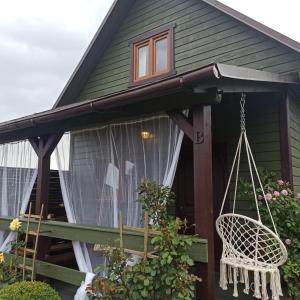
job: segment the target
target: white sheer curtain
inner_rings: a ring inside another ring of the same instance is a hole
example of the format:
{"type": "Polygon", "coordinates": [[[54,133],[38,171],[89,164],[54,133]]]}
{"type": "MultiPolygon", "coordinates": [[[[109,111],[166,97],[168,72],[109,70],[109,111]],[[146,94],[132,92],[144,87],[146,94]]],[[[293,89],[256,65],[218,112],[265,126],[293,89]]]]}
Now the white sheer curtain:
{"type": "MultiPolygon", "coordinates": [[[[111,124],[106,126],[72,132],[64,135],[56,150],[56,155],[64,201],[69,222],[73,223],[98,225],[104,227],[118,227],[118,211],[122,210],[124,223],[133,226],[139,226],[141,219],[141,206],[136,202],[137,196],[137,188],[142,181],[146,179],[165,185],[172,186],[183,137],[183,132],[165,115],[160,115],[117,124],[111,124]]],[[[74,242],[74,249],[79,269],[84,272],[92,272],[94,267],[99,263],[97,254],[93,252],[91,245],[81,244],[74,242]]]]}
{"type": "MultiPolygon", "coordinates": [[[[18,216],[20,212],[25,213],[37,175],[37,168],[38,160],[37,156],[28,140],[22,141],[4,144],[0,144],[0,215],[7,217],[14,217],[18,216]]],[[[14,238],[14,233],[6,231],[0,231],[0,251],[8,251],[10,248],[10,243],[14,238]]]]}

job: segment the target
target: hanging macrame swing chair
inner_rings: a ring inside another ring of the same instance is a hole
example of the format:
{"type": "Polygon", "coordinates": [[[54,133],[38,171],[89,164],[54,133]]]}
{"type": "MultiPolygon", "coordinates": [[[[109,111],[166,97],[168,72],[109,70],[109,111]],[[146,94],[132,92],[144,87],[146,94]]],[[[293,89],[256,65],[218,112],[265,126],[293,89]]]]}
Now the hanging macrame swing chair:
{"type": "Polygon", "coordinates": [[[244,293],[249,294],[250,286],[250,280],[254,279],[254,297],[259,299],[268,300],[267,282],[269,282],[272,295],[271,299],[278,300],[282,293],[280,275],[278,268],[280,265],[284,264],[287,259],[287,251],[284,244],[279,237],[276,228],[264,191],[250,146],[247,137],[245,125],[245,100],[246,96],[243,92],[240,103],[241,107],[241,132],[236,151],[219,216],[216,222],[216,229],[223,242],[223,250],[220,265],[220,286],[223,290],[227,290],[229,284],[234,283],[234,291],[233,296],[238,298],[238,282],[245,284],[244,293]],[[245,144],[246,155],[248,162],[254,197],[257,211],[258,220],[257,220],[235,213],[239,176],[242,145],[245,144]],[[256,175],[258,184],[263,194],[263,198],[271,219],[274,231],[262,224],[261,219],[255,185],[254,175],[256,175]],[[232,213],[223,214],[224,205],[226,200],[234,171],[235,171],[235,184],[233,192],[233,206],[232,213]],[[253,271],[254,276],[248,272],[253,271]]]}

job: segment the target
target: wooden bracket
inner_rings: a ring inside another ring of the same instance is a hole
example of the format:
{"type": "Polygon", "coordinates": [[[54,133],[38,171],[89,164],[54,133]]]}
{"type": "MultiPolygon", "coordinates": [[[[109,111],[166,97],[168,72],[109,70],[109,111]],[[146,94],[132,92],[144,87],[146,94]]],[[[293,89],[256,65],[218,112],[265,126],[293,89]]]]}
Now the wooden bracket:
{"type": "Polygon", "coordinates": [[[177,111],[171,111],[167,112],[167,113],[177,126],[193,141],[194,140],[193,131],[193,126],[185,115],[180,111],[176,110],[177,111]]]}
{"type": "Polygon", "coordinates": [[[64,133],[61,133],[57,134],[48,136],[47,140],[45,142],[43,152],[43,156],[51,156],[52,153],[56,147],[61,138],[63,134],[64,133]]]}
{"type": "Polygon", "coordinates": [[[35,152],[37,155],[38,157],[39,153],[39,138],[37,137],[32,137],[34,138],[30,138],[28,139],[35,152]]]}

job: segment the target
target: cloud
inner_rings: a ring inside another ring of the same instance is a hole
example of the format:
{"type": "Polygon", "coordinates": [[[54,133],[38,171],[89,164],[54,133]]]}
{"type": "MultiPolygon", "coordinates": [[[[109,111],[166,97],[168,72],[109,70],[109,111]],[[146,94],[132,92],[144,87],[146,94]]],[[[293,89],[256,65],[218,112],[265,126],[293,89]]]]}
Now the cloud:
{"type": "Polygon", "coordinates": [[[75,0],[74,2],[66,1],[36,1],[32,0],[26,1],[14,0],[1,5],[0,20],[0,122],[30,114],[51,108],[80,59],[105,15],[112,1],[75,0]],[[54,12],[60,7],[59,14],[54,12]],[[74,10],[69,10],[72,3],[74,10]],[[49,3],[58,4],[53,6],[49,3]],[[24,6],[25,1],[28,6],[24,6]]]}

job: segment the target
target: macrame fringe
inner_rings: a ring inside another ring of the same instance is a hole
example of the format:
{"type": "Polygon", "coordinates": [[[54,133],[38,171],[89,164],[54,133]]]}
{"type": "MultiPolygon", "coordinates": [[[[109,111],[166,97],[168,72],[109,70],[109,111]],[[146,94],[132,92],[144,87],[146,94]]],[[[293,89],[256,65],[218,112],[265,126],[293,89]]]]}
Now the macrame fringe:
{"type": "Polygon", "coordinates": [[[219,282],[220,287],[224,290],[227,290],[228,289],[227,272],[227,268],[226,264],[221,261],[220,264],[220,284],[219,282]]]}
{"type": "MultiPolygon", "coordinates": [[[[220,279],[219,286],[224,290],[228,290],[228,283],[234,285],[233,297],[239,297],[238,288],[238,283],[244,283],[244,288],[243,292],[248,295],[250,289],[249,270],[245,268],[240,268],[229,265],[221,261],[220,266],[220,279]]],[[[267,300],[269,299],[267,288],[267,275],[268,271],[260,271],[256,270],[258,271],[254,271],[254,297],[258,299],[267,300]]],[[[280,273],[278,269],[274,271],[270,271],[270,289],[272,293],[271,300],[280,300],[280,296],[283,296],[280,277],[280,273]]]]}
{"type": "Polygon", "coordinates": [[[244,293],[248,295],[249,293],[250,286],[249,281],[249,274],[247,269],[244,269],[244,278],[245,286],[244,293]]]}
{"type": "Polygon", "coordinates": [[[276,273],[276,283],[277,291],[279,296],[283,296],[283,294],[281,284],[280,276],[280,272],[277,268],[276,273]]]}
{"type": "Polygon", "coordinates": [[[244,278],[244,269],[240,268],[242,269],[239,269],[239,271],[240,283],[245,283],[244,278]]]}
{"type": "Polygon", "coordinates": [[[267,291],[266,273],[267,272],[261,272],[261,282],[262,286],[261,290],[262,288],[261,292],[262,300],[267,300],[269,299],[267,291]]]}
{"type": "Polygon", "coordinates": [[[279,300],[281,295],[282,297],[283,295],[281,286],[280,275],[279,270],[276,270],[271,272],[270,284],[270,288],[272,292],[272,299],[275,300],[279,300]]]}
{"type": "Polygon", "coordinates": [[[229,283],[230,284],[234,283],[233,282],[232,273],[232,268],[229,264],[228,269],[229,283]]]}
{"type": "Polygon", "coordinates": [[[260,276],[259,271],[254,271],[254,297],[258,299],[261,299],[261,295],[260,288],[261,284],[260,283],[260,276]]]}
{"type": "Polygon", "coordinates": [[[238,293],[238,287],[237,289],[238,283],[238,273],[237,275],[238,271],[238,268],[234,267],[233,270],[234,287],[234,291],[233,295],[234,297],[238,297],[239,296],[238,293]]]}

